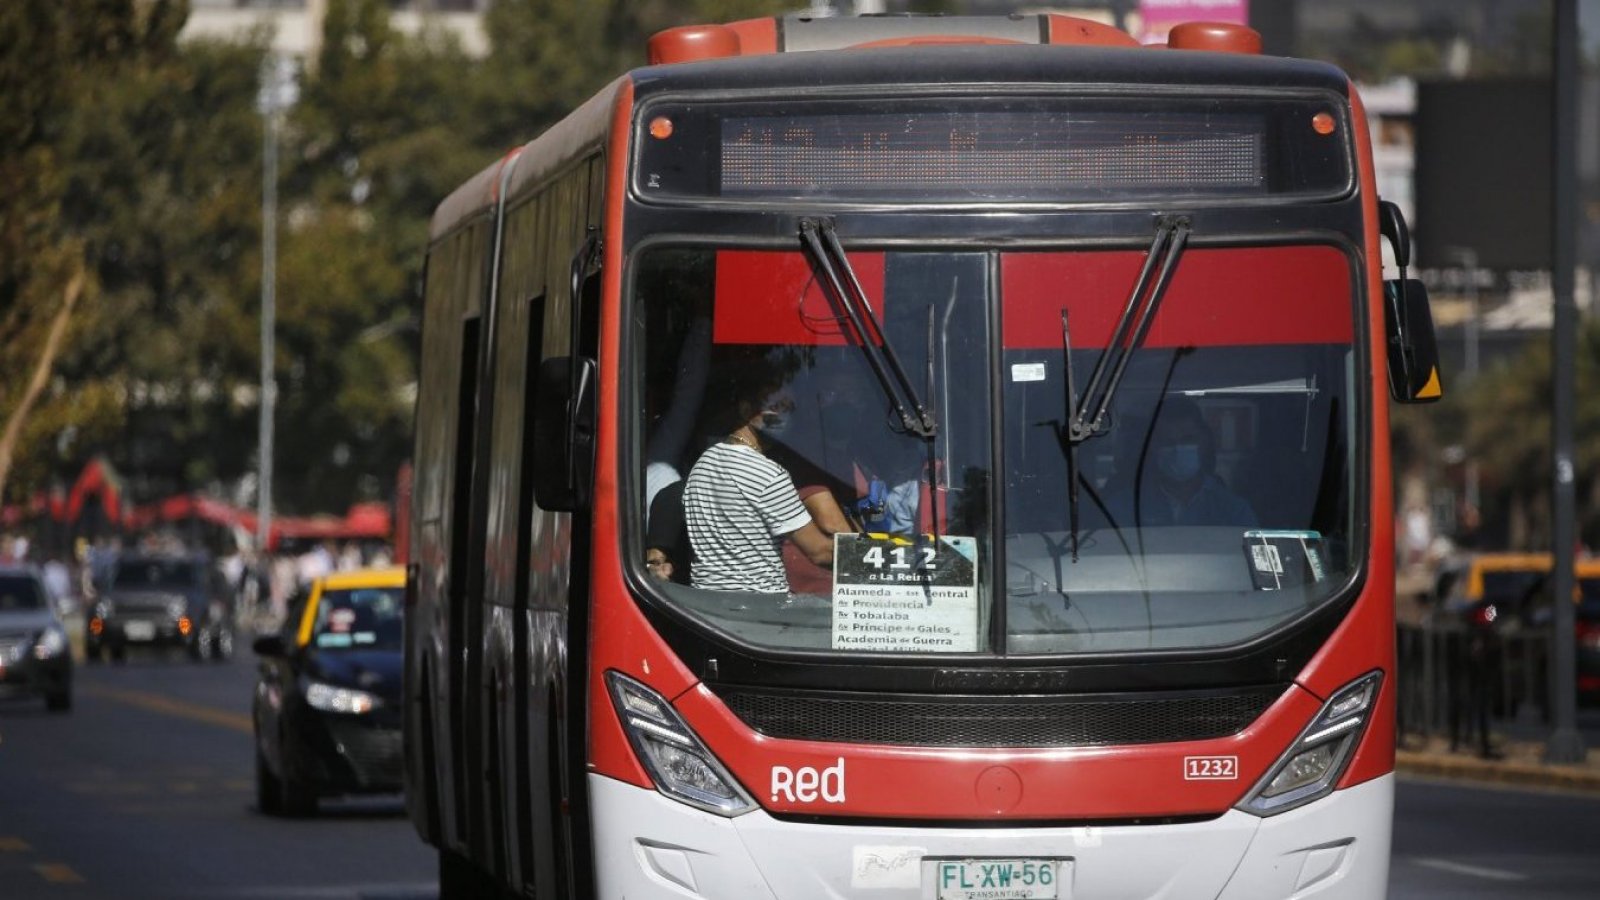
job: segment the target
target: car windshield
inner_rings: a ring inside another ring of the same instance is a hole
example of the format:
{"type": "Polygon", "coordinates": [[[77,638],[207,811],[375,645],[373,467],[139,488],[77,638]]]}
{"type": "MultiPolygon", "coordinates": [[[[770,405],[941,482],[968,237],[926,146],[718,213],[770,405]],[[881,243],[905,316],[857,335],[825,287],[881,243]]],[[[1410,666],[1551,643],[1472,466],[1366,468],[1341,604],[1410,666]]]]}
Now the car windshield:
{"type": "Polygon", "coordinates": [[[1577,579],[1577,585],[1581,598],[1582,603],[1587,606],[1591,606],[1596,613],[1600,613],[1600,577],[1580,575],[1577,579]]]}
{"type": "Polygon", "coordinates": [[[1311,246],[1187,249],[1141,345],[1129,353],[1095,436],[1068,440],[1067,357],[1079,396],[1108,346],[1146,254],[1141,250],[849,252],[844,267],[795,250],[663,247],[642,254],[633,274],[634,324],[643,355],[639,515],[649,570],[662,597],[711,627],[760,646],[842,652],[1060,654],[1222,646],[1250,639],[1312,609],[1348,582],[1355,568],[1355,357],[1351,262],[1341,249],[1311,246]],[[859,280],[866,304],[842,302],[829,275],[859,280]],[[832,544],[832,559],[805,546],[807,520],[832,544]],[[1067,471],[1077,463],[1079,498],[1072,500],[1067,471]]]}
{"type": "Polygon", "coordinates": [[[1547,570],[1533,570],[1484,571],[1482,575],[1483,593],[1482,600],[1493,603],[1509,612],[1520,612],[1541,604],[1548,595],[1548,582],[1550,574],[1547,570]]]}
{"type": "Polygon", "coordinates": [[[312,642],[320,649],[401,649],[401,621],[402,589],[395,587],[325,590],[320,597],[312,633],[312,642]]]}
{"type": "Polygon", "coordinates": [[[45,600],[37,580],[28,576],[0,574],[0,612],[27,610],[36,610],[45,608],[45,600]]]}
{"type": "Polygon", "coordinates": [[[125,560],[118,563],[112,581],[112,587],[122,589],[183,589],[201,586],[201,567],[190,561],[181,560],[149,559],[145,560],[125,560]]]}

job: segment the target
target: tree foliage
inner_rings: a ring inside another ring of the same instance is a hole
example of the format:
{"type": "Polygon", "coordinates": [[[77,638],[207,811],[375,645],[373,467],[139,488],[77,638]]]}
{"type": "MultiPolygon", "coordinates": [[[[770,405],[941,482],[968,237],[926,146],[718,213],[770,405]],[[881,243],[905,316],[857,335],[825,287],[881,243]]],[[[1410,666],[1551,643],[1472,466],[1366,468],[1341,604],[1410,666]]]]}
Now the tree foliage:
{"type": "Polygon", "coordinates": [[[75,384],[98,321],[113,307],[122,248],[134,235],[111,236],[114,226],[93,216],[118,200],[145,202],[130,195],[125,171],[114,178],[104,177],[119,146],[101,127],[99,100],[108,88],[142,82],[172,62],[184,4],[159,0],[17,0],[0,6],[0,99],[0,114],[8,124],[0,140],[0,260],[0,414],[7,422],[17,465],[0,474],[0,500],[29,489],[49,475],[51,437],[59,448],[64,434],[43,434],[41,426],[67,419],[90,432],[114,427],[115,404],[106,404],[98,383],[75,384]],[[36,374],[44,376],[50,389],[38,396],[28,389],[36,374]],[[82,302],[69,304],[76,293],[67,289],[87,273],[82,302]]]}
{"type": "MultiPolygon", "coordinates": [[[[1500,544],[1542,549],[1550,548],[1549,509],[1553,485],[1551,445],[1553,383],[1550,338],[1545,334],[1530,340],[1521,352],[1491,364],[1459,397],[1466,455],[1477,462],[1484,485],[1485,519],[1505,530],[1492,536],[1500,544]]],[[[1573,433],[1579,538],[1589,547],[1600,545],[1600,425],[1600,324],[1586,323],[1578,339],[1573,433]]]]}

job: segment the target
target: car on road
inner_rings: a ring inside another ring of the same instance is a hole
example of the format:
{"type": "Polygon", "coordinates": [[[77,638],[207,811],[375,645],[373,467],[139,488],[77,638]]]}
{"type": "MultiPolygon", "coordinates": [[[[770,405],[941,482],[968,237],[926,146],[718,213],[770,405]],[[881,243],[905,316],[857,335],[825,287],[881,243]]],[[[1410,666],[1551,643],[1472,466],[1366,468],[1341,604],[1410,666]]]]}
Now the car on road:
{"type": "Polygon", "coordinates": [[[1553,563],[1550,554],[1528,553],[1479,553],[1441,574],[1439,589],[1444,609],[1460,618],[1465,624],[1492,627],[1501,632],[1531,628],[1549,616],[1549,581],[1553,563]]]}
{"type": "MultiPolygon", "coordinates": [[[[1538,640],[1550,628],[1553,617],[1553,557],[1547,553],[1482,553],[1441,574],[1438,591],[1444,610],[1469,628],[1504,639],[1520,635],[1538,640]]],[[[1600,703],[1600,559],[1580,559],[1575,562],[1574,630],[1576,642],[1577,692],[1585,702],[1600,703]]]]}
{"type": "Polygon", "coordinates": [[[233,595],[219,569],[203,554],[172,555],[136,554],[120,557],[114,564],[85,623],[85,656],[90,663],[98,662],[104,653],[120,662],[131,647],[182,647],[194,661],[210,659],[220,661],[231,658],[234,647],[233,595]]]}
{"type": "Polygon", "coordinates": [[[39,574],[30,567],[0,564],[0,696],[42,696],[49,710],[59,712],[70,710],[72,703],[72,658],[67,634],[39,574]]]}
{"type": "Polygon", "coordinates": [[[401,726],[402,616],[405,569],[391,567],[331,574],[317,579],[291,600],[283,627],[276,633],[259,636],[252,645],[261,662],[253,702],[257,806],[262,813],[303,817],[316,813],[319,799],[326,796],[398,792],[402,789],[403,769],[401,726]]]}
{"type": "Polygon", "coordinates": [[[1576,666],[1580,699],[1589,704],[1600,704],[1600,562],[1586,561],[1578,564],[1577,580],[1580,600],[1575,612],[1575,633],[1578,645],[1576,653],[1576,666]]]}

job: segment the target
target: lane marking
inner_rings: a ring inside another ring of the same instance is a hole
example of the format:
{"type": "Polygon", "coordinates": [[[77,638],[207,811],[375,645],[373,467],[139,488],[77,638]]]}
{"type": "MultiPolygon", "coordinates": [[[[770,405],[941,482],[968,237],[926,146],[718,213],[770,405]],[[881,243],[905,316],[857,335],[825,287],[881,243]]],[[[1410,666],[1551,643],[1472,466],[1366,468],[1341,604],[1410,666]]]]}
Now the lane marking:
{"type": "Polygon", "coordinates": [[[305,900],[348,900],[352,897],[369,898],[388,900],[431,900],[438,897],[437,884],[425,883],[376,883],[358,884],[335,887],[306,887],[290,886],[242,888],[225,891],[221,896],[245,898],[271,898],[275,900],[288,900],[293,897],[305,900]]]}
{"type": "Polygon", "coordinates": [[[1529,879],[1527,875],[1506,870],[1470,865],[1437,858],[1413,858],[1413,862],[1424,867],[1473,877],[1506,882],[1525,881],[1529,879]]]}
{"type": "Polygon", "coordinates": [[[26,841],[18,837],[12,836],[0,836],[0,852],[29,852],[32,848],[26,841]]]}
{"type": "Polygon", "coordinates": [[[63,863],[43,863],[34,865],[33,869],[45,880],[52,883],[64,884],[83,883],[85,879],[69,866],[63,863]]]}
{"type": "Polygon", "coordinates": [[[122,781],[107,780],[94,782],[71,782],[66,784],[66,789],[74,793],[100,795],[115,794],[119,795],[148,794],[154,789],[148,783],[128,780],[122,781]]]}
{"type": "Polygon", "coordinates": [[[163,695],[134,690],[109,688],[96,685],[83,685],[78,688],[79,692],[141,708],[150,711],[214,725],[249,734],[253,734],[253,724],[251,716],[179,700],[163,695]]]}

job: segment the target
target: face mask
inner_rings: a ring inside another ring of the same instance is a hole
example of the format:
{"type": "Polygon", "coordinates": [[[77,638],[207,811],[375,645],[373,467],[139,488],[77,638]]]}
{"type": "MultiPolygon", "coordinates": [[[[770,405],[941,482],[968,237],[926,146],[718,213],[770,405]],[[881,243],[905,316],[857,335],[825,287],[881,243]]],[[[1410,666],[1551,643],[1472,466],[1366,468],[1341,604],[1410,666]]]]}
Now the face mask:
{"type": "Polygon", "coordinates": [[[1174,482],[1188,482],[1200,473],[1201,465],[1200,448],[1198,444],[1186,443],[1158,448],[1156,458],[1158,471],[1167,479],[1174,482]]]}
{"type": "Polygon", "coordinates": [[[773,437],[780,437],[787,431],[789,423],[788,413],[770,410],[766,410],[761,413],[761,431],[766,435],[773,437]]]}

